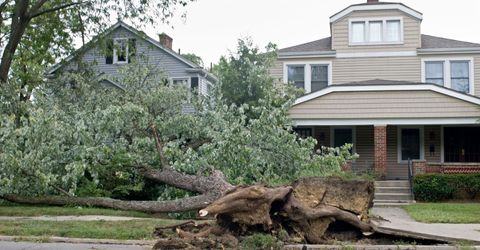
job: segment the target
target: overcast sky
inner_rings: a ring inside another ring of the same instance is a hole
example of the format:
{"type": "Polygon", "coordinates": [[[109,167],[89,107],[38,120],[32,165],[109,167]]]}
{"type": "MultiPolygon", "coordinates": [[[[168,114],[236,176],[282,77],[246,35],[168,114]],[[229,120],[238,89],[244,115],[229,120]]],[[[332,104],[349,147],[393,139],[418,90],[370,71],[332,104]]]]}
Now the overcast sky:
{"type": "MultiPolygon", "coordinates": [[[[263,47],[271,41],[282,48],[299,44],[330,36],[329,17],[349,5],[366,2],[366,0],[227,0],[198,0],[191,3],[184,9],[187,15],[184,20],[178,17],[173,19],[171,23],[173,28],[167,25],[147,28],[146,32],[151,36],[156,38],[158,33],[165,32],[173,38],[173,49],[177,51],[180,47],[182,53],[192,52],[203,58],[206,66],[213,62],[217,62],[220,56],[228,54],[228,51],[234,49],[238,38],[248,36],[252,38],[255,44],[263,47]]],[[[402,3],[414,9],[423,13],[422,33],[454,39],[480,43],[480,0],[403,0],[402,3]]]]}

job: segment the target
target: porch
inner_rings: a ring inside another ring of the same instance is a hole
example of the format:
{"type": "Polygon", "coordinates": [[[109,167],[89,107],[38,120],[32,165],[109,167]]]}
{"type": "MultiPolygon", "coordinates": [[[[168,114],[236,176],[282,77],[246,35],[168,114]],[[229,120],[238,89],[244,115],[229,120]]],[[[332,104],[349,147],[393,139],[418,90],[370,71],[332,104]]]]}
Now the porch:
{"type": "Polygon", "coordinates": [[[416,174],[429,172],[450,173],[480,173],[480,125],[364,125],[346,126],[341,126],[298,126],[295,131],[303,136],[312,136],[318,141],[317,147],[323,146],[336,147],[349,143],[353,143],[353,152],[359,154],[359,158],[351,163],[352,171],[357,174],[374,173],[382,179],[393,180],[408,180],[408,159],[414,160],[413,166],[416,174]]]}

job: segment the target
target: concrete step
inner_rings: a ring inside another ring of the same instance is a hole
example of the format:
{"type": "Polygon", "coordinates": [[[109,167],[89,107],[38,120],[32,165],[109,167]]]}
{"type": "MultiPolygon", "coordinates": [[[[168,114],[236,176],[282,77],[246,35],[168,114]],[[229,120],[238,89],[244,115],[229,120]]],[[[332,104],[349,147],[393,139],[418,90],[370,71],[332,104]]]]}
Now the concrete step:
{"type": "Polygon", "coordinates": [[[375,194],[374,198],[378,200],[403,200],[408,201],[412,200],[412,197],[410,193],[375,193],[375,194]]]}
{"type": "Polygon", "coordinates": [[[410,188],[408,187],[375,187],[375,193],[410,193],[410,188]]]}
{"type": "Polygon", "coordinates": [[[385,200],[379,199],[375,199],[373,200],[374,204],[381,203],[389,203],[402,204],[406,204],[413,203],[416,201],[408,200],[385,200]]]}
{"type": "Polygon", "coordinates": [[[374,203],[374,207],[385,207],[400,206],[404,206],[415,203],[414,201],[408,202],[400,202],[390,201],[386,201],[378,202],[380,201],[375,201],[374,203]]]}
{"type": "Polygon", "coordinates": [[[405,180],[397,180],[391,181],[391,180],[389,181],[375,181],[375,187],[410,187],[410,185],[409,181],[405,180]]]}

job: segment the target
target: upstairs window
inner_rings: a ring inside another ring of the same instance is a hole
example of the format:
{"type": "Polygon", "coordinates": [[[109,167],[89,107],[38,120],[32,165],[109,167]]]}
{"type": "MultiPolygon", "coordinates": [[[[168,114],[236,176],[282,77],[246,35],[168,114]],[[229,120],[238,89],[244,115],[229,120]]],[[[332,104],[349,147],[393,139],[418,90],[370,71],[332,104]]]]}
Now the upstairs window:
{"type": "Polygon", "coordinates": [[[451,88],[455,90],[467,93],[469,92],[470,79],[469,68],[469,61],[450,61],[450,68],[451,66],[450,72],[451,76],[450,77],[451,84],[451,88]]]}
{"type": "Polygon", "coordinates": [[[466,93],[473,94],[473,74],[472,59],[434,59],[432,60],[424,60],[423,65],[424,69],[423,76],[423,81],[428,83],[432,83],[466,93]]]}
{"type": "Polygon", "coordinates": [[[426,82],[433,83],[443,86],[444,84],[444,62],[442,61],[432,61],[430,62],[425,62],[426,76],[426,82]]]}
{"type": "Polygon", "coordinates": [[[136,39],[132,38],[116,38],[107,40],[106,44],[106,48],[105,63],[108,64],[122,64],[131,63],[136,55],[136,39]]]}
{"type": "Polygon", "coordinates": [[[313,92],[324,88],[327,87],[328,83],[328,65],[311,65],[311,91],[313,92]]]}
{"type": "Polygon", "coordinates": [[[403,39],[402,26],[402,18],[379,18],[377,19],[351,20],[349,30],[350,28],[350,45],[357,45],[380,44],[388,44],[392,43],[394,44],[401,43],[403,39]]]}
{"type": "Polygon", "coordinates": [[[304,88],[305,86],[305,65],[289,65],[288,68],[288,82],[293,84],[298,88],[304,88]]]}
{"type": "Polygon", "coordinates": [[[304,89],[306,93],[317,91],[327,87],[330,83],[331,75],[331,62],[312,61],[312,62],[299,63],[291,64],[285,64],[284,71],[284,81],[297,87],[304,89]]]}

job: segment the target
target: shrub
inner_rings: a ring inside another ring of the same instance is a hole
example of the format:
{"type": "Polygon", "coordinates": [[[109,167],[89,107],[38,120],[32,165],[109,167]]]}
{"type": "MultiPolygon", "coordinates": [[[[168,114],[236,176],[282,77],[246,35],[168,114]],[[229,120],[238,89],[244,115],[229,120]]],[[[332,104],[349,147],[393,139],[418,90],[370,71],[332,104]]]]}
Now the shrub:
{"type": "Polygon", "coordinates": [[[272,250],[280,249],[283,247],[283,243],[276,238],[276,237],[269,234],[262,234],[258,233],[248,236],[246,236],[241,242],[241,249],[250,249],[269,250],[274,249],[272,250]]]}
{"type": "Polygon", "coordinates": [[[449,175],[443,174],[422,174],[414,177],[414,183],[413,188],[416,199],[424,201],[438,201],[458,198],[460,197],[455,197],[455,194],[465,192],[472,199],[478,194],[480,194],[480,174],[453,174],[449,175]]]}

